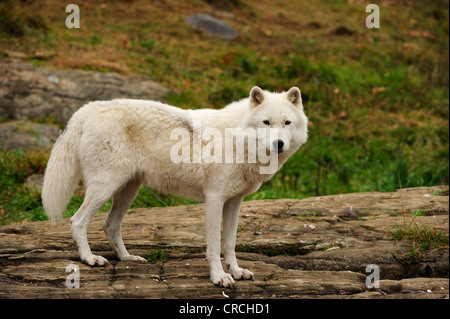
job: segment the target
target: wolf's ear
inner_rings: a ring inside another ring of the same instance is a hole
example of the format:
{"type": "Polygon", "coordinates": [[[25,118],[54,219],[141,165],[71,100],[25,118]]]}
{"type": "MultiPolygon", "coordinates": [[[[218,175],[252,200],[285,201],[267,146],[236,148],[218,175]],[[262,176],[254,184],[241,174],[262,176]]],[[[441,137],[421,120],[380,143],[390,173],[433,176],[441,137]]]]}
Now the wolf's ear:
{"type": "Polygon", "coordinates": [[[296,87],[292,87],[287,93],[287,99],[296,106],[298,106],[300,105],[302,100],[301,98],[301,94],[300,89],[296,87]]]}
{"type": "Polygon", "coordinates": [[[250,94],[250,105],[253,107],[255,107],[259,105],[263,102],[264,98],[264,94],[262,89],[257,86],[255,86],[251,89],[250,94]]]}

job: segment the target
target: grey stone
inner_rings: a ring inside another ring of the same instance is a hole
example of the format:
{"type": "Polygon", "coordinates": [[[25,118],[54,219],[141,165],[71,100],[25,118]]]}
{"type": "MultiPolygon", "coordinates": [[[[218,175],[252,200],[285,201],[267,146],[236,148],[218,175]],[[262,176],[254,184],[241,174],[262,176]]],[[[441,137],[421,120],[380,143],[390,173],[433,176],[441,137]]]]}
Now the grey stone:
{"type": "Polygon", "coordinates": [[[31,175],[26,179],[25,186],[28,190],[35,190],[39,192],[42,192],[43,181],[44,179],[44,174],[34,174],[32,175],[31,175]]]}
{"type": "Polygon", "coordinates": [[[219,38],[225,40],[232,40],[238,37],[238,32],[230,25],[226,22],[222,20],[216,18],[204,13],[197,13],[197,14],[185,17],[185,20],[188,24],[195,28],[199,29],[211,36],[219,38]]]}
{"type": "Polygon", "coordinates": [[[39,149],[50,150],[53,144],[56,140],[61,132],[61,131],[57,126],[45,124],[26,122],[28,121],[12,121],[4,123],[0,123],[0,147],[7,150],[18,149],[28,150],[39,149]]]}
{"type": "Polygon", "coordinates": [[[88,102],[98,100],[109,100],[117,98],[149,99],[154,100],[163,100],[168,90],[147,77],[139,75],[124,75],[113,73],[106,73],[90,71],[59,69],[36,67],[16,59],[0,59],[0,117],[11,119],[35,119],[47,117],[53,117],[61,124],[65,124],[75,111],[88,102]]]}

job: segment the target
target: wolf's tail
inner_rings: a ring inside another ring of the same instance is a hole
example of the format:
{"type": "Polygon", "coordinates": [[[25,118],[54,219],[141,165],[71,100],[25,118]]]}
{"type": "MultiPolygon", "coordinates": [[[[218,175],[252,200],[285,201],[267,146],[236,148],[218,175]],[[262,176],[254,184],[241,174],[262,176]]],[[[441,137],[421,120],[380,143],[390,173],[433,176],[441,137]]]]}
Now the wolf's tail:
{"type": "Polygon", "coordinates": [[[83,122],[78,110],[69,121],[65,130],[60,136],[55,143],[50,156],[45,173],[42,192],[42,200],[45,211],[50,220],[55,224],[56,218],[61,218],[81,177],[81,171],[78,156],[78,147],[82,131],[83,122]]]}

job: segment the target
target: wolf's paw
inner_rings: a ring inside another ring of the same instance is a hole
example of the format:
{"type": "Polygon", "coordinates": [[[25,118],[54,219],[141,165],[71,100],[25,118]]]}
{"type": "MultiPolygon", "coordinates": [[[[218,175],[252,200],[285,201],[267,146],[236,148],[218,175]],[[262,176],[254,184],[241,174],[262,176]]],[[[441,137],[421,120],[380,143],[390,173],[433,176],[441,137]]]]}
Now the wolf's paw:
{"type": "Polygon", "coordinates": [[[245,280],[249,280],[249,279],[253,280],[254,278],[254,274],[250,271],[246,269],[240,268],[238,268],[234,270],[232,269],[230,269],[230,273],[236,281],[237,280],[243,279],[245,280]]]}
{"type": "Polygon", "coordinates": [[[139,256],[133,255],[129,255],[120,259],[122,260],[120,261],[136,261],[142,263],[147,263],[147,260],[144,258],[139,256]]]}
{"type": "Polygon", "coordinates": [[[211,274],[211,280],[214,284],[220,286],[218,287],[230,288],[235,289],[236,287],[235,282],[231,275],[227,273],[223,272],[222,273],[216,274],[211,274]]]}
{"type": "Polygon", "coordinates": [[[88,256],[84,258],[81,260],[90,266],[104,266],[109,263],[108,260],[101,256],[91,254],[91,255],[88,256]]]}

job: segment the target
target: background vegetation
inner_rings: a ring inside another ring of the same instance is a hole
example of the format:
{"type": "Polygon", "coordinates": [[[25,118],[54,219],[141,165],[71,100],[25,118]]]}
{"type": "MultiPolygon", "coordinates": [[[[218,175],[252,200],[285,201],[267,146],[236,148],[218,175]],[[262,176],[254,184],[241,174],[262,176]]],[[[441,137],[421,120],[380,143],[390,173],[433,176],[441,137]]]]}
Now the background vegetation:
{"type": "MultiPolygon", "coordinates": [[[[142,0],[78,1],[81,12],[81,29],[67,29],[65,8],[70,2],[51,0],[12,0],[0,2],[0,54],[6,58],[13,52],[22,52],[30,62],[39,65],[109,72],[145,74],[169,88],[167,102],[185,108],[221,108],[232,101],[246,97],[253,84],[274,91],[286,90],[295,85],[301,88],[306,112],[310,120],[310,139],[284,166],[274,178],[248,199],[282,198],[286,197],[299,198],[318,195],[368,191],[392,191],[399,188],[447,184],[449,180],[449,2],[440,0],[423,2],[411,0],[379,2],[381,17],[381,29],[367,29],[365,23],[367,2],[360,0],[325,0],[315,1],[269,0],[247,1],[242,0],[146,1],[142,0]],[[226,20],[239,31],[239,39],[231,41],[218,40],[192,29],[184,22],[184,17],[198,12],[207,12],[226,20]]],[[[46,152],[0,151],[0,222],[5,223],[15,221],[45,219],[38,192],[27,190],[23,185],[28,175],[43,173],[48,156],[46,152]]],[[[192,202],[186,199],[157,194],[143,187],[133,207],[182,204],[192,202]]],[[[67,210],[72,214],[81,203],[83,193],[77,193],[67,210]]]]}

